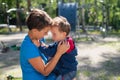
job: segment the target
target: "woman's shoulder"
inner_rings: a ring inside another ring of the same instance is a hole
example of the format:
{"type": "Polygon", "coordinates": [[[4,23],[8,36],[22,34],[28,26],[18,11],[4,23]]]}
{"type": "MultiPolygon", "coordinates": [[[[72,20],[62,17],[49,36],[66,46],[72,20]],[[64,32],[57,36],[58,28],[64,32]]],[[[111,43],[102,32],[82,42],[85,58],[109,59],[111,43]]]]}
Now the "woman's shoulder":
{"type": "Polygon", "coordinates": [[[21,45],[24,46],[31,46],[29,45],[33,46],[34,46],[34,45],[31,40],[29,36],[27,34],[24,39],[25,40],[23,40],[21,45]]]}
{"type": "Polygon", "coordinates": [[[21,45],[21,50],[24,51],[37,51],[37,46],[34,45],[28,35],[26,36],[25,37],[21,45]]]}

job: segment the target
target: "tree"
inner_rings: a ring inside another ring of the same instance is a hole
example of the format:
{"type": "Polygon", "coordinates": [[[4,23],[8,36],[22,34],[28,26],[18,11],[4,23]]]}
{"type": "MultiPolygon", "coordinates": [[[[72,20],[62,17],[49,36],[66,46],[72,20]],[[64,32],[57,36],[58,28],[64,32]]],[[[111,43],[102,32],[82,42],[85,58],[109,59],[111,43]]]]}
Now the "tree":
{"type": "Polygon", "coordinates": [[[22,29],[20,17],[20,12],[18,10],[20,9],[19,0],[16,0],[16,5],[17,9],[16,12],[17,24],[17,28],[18,26],[21,32],[22,30],[22,29]]]}
{"type": "MultiPolygon", "coordinates": [[[[8,5],[8,9],[18,7],[20,8],[21,6],[25,8],[25,10],[30,11],[31,8],[36,8],[43,9],[42,7],[44,7],[44,10],[52,17],[55,17],[56,15],[57,3],[58,1],[71,2],[78,2],[80,8],[79,11],[80,13],[79,14],[81,19],[80,20],[80,24],[81,22],[83,26],[83,30],[85,33],[85,25],[96,25],[96,26],[100,24],[101,24],[103,20],[102,21],[103,17],[103,12],[102,10],[103,4],[100,3],[100,1],[103,1],[104,5],[106,9],[105,8],[106,16],[106,26],[108,26],[112,25],[113,27],[113,28],[117,26],[118,28],[120,25],[120,0],[0,0],[0,3],[3,3],[3,2],[7,4],[8,5]],[[19,6],[16,6],[16,1],[20,2],[19,3],[19,6]],[[114,21],[118,22],[117,23],[116,25],[114,21]],[[45,4],[44,6],[42,5],[45,4]],[[99,21],[99,24],[98,23],[99,21]]],[[[3,11],[3,7],[2,9],[3,5],[1,4],[0,5],[0,9],[1,11],[0,18],[4,18],[2,17],[6,15],[5,14],[3,11]]],[[[1,20],[0,21],[2,23],[3,23],[3,19],[1,20]]]]}
{"type": "Polygon", "coordinates": [[[31,10],[31,0],[27,0],[27,3],[28,7],[27,5],[28,11],[29,13],[31,10]]]}

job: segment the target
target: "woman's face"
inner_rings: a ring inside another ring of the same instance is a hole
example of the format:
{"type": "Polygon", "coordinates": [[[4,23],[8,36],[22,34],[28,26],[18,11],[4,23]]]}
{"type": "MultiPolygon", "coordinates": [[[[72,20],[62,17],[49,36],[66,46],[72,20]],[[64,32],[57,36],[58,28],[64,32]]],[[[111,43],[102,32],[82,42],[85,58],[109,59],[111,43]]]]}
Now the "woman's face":
{"type": "Polygon", "coordinates": [[[42,39],[46,34],[47,36],[49,29],[50,31],[50,27],[47,27],[43,28],[43,29],[39,31],[38,29],[35,34],[36,34],[36,38],[38,39],[42,39]]]}

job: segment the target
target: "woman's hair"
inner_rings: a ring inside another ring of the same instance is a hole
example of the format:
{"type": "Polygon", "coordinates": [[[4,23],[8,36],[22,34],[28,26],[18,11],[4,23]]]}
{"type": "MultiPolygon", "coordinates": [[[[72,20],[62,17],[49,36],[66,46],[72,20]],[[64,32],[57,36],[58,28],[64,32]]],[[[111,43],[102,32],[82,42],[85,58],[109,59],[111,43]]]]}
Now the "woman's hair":
{"type": "Polygon", "coordinates": [[[50,26],[52,24],[52,20],[50,16],[44,11],[37,9],[33,9],[30,13],[26,20],[26,23],[29,30],[35,29],[40,30],[41,30],[46,27],[50,26]]]}
{"type": "Polygon", "coordinates": [[[60,17],[56,17],[53,19],[52,26],[53,27],[58,27],[59,29],[59,31],[64,32],[66,32],[66,35],[68,35],[71,29],[71,27],[69,23],[65,17],[59,16],[60,17]]]}

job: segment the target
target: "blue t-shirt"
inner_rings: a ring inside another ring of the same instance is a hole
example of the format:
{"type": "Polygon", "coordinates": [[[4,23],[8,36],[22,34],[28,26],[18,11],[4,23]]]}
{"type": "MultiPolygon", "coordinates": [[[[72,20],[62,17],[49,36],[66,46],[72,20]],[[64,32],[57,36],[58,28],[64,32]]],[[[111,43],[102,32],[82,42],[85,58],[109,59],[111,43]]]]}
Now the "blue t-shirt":
{"type": "Polygon", "coordinates": [[[27,35],[23,41],[21,46],[20,55],[20,62],[22,71],[23,79],[24,80],[55,80],[55,78],[54,74],[51,73],[49,76],[45,76],[40,73],[41,72],[36,71],[33,67],[29,62],[28,60],[33,58],[40,57],[44,60],[45,64],[47,62],[47,58],[44,56],[45,55],[41,53],[38,49],[38,47],[33,44],[29,36],[27,35]]]}

